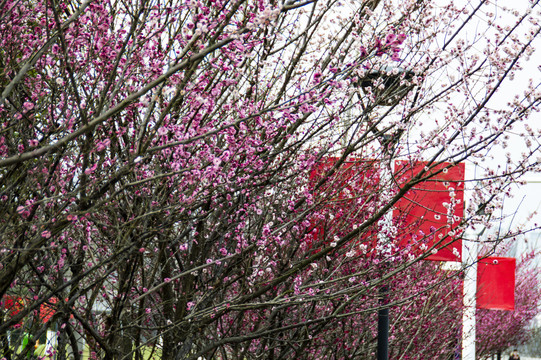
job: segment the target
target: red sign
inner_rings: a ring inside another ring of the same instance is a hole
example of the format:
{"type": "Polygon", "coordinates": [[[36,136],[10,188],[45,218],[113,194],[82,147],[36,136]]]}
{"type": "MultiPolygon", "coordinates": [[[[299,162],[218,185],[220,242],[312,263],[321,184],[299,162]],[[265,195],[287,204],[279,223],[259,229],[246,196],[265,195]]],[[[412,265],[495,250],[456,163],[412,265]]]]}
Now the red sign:
{"type": "Polygon", "coordinates": [[[488,257],[486,258],[480,258],[477,267],[477,308],[500,310],[514,310],[515,300],[514,301],[515,291],[515,274],[516,262],[515,258],[497,257],[488,257]]]}
{"type": "Polygon", "coordinates": [[[400,247],[409,247],[414,254],[420,255],[428,251],[432,253],[426,260],[445,261],[461,261],[462,241],[457,227],[463,217],[464,209],[464,185],[465,167],[463,163],[456,165],[444,163],[428,168],[427,162],[419,162],[412,164],[407,161],[396,161],[395,166],[395,177],[400,187],[406,184],[422,171],[427,172],[422,176],[428,178],[417,184],[398,201],[393,212],[393,216],[401,234],[399,241],[400,247]]]}

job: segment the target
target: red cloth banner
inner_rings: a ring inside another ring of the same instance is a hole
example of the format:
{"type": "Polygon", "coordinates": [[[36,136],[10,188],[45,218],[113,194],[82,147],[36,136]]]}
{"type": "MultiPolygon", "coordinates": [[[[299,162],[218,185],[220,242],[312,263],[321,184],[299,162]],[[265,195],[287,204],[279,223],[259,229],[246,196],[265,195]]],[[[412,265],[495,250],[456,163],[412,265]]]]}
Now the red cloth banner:
{"type": "Polygon", "coordinates": [[[43,323],[47,323],[52,317],[56,312],[55,306],[54,306],[57,302],[57,298],[50,298],[48,302],[40,305],[39,316],[43,323]]]}
{"type": "Polygon", "coordinates": [[[477,308],[499,310],[514,310],[515,300],[515,279],[516,259],[503,257],[489,257],[485,258],[479,258],[477,273],[477,308]]]}
{"type": "Polygon", "coordinates": [[[431,249],[432,254],[426,258],[428,260],[441,261],[461,261],[462,244],[461,235],[456,228],[459,224],[464,212],[464,187],[465,167],[463,163],[455,165],[444,163],[432,166],[427,170],[428,162],[417,162],[413,164],[407,161],[396,161],[394,174],[400,187],[404,185],[422,171],[428,170],[425,175],[428,179],[417,184],[397,203],[393,212],[393,217],[401,235],[399,241],[400,247],[409,247],[414,254],[419,255],[431,249]]]}
{"type": "MultiPolygon", "coordinates": [[[[1,301],[3,309],[7,310],[9,317],[12,317],[18,314],[24,307],[25,306],[24,301],[21,297],[15,296],[5,295],[1,301]]],[[[18,328],[22,326],[22,322],[19,323],[15,325],[14,324],[14,328],[18,328]]]]}
{"type": "MultiPolygon", "coordinates": [[[[376,163],[372,160],[349,159],[341,164],[333,174],[328,174],[340,158],[326,157],[314,166],[309,177],[311,186],[315,187],[321,180],[326,180],[314,193],[315,198],[324,205],[319,210],[319,219],[311,219],[311,224],[305,241],[310,249],[316,252],[321,248],[333,242],[335,238],[339,238],[345,235],[372,216],[376,209],[375,205],[377,198],[379,183],[379,170],[376,163]]],[[[365,231],[357,241],[366,244],[369,250],[374,248],[377,237],[377,223],[365,231]]]]}
{"type": "MultiPolygon", "coordinates": [[[[4,309],[8,311],[9,316],[12,317],[18,314],[24,308],[26,300],[20,297],[14,296],[6,295],[1,302],[4,309]]],[[[56,310],[54,306],[57,302],[57,298],[50,298],[48,302],[40,305],[39,312],[39,318],[43,323],[47,323],[52,317],[55,314],[56,310]]],[[[17,328],[21,326],[22,322],[14,326],[17,328]]]]}

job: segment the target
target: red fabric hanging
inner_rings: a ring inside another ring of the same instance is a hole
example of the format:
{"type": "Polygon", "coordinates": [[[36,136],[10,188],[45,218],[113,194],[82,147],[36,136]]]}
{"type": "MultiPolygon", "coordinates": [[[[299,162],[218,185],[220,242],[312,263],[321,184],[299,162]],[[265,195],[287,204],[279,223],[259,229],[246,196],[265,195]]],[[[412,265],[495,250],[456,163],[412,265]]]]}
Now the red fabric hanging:
{"type": "Polygon", "coordinates": [[[22,298],[17,296],[15,296],[5,295],[2,302],[3,302],[3,309],[8,310],[9,316],[14,316],[20,312],[24,307],[24,302],[22,298]]]}
{"type": "MultiPolygon", "coordinates": [[[[430,168],[427,174],[430,178],[416,185],[410,190],[405,195],[396,205],[393,215],[400,234],[399,244],[403,247],[410,247],[414,254],[419,255],[433,248],[431,255],[425,259],[429,260],[442,261],[461,261],[462,244],[460,234],[456,228],[463,216],[464,210],[464,187],[465,165],[462,163],[452,166],[448,163],[443,163],[430,168]]],[[[395,166],[395,176],[400,186],[405,184],[428,166],[427,162],[418,162],[412,165],[409,161],[396,161],[395,166]]]]}
{"type": "Polygon", "coordinates": [[[479,258],[477,273],[477,308],[500,310],[514,310],[515,282],[515,277],[516,259],[503,257],[489,257],[485,258],[479,258]]]}
{"type": "MultiPolygon", "coordinates": [[[[2,306],[7,312],[9,317],[12,317],[16,315],[23,309],[25,305],[25,301],[20,297],[16,296],[5,295],[1,300],[2,306]]],[[[21,322],[15,325],[14,324],[14,328],[18,328],[22,326],[22,320],[21,322]]]]}
{"type": "MultiPolygon", "coordinates": [[[[373,160],[347,159],[334,173],[326,178],[324,183],[315,193],[316,197],[323,196],[324,206],[318,212],[325,217],[312,220],[308,233],[304,240],[310,249],[317,253],[320,248],[327,246],[337,237],[341,237],[353,230],[355,224],[361,224],[374,213],[375,209],[374,203],[376,202],[379,184],[379,171],[373,160]]],[[[309,177],[311,186],[314,187],[335,165],[340,158],[334,157],[326,157],[314,166],[309,177]]],[[[375,224],[360,235],[356,242],[366,244],[368,249],[374,249],[377,239],[377,224],[375,224]]]]}
{"type": "MultiPolygon", "coordinates": [[[[20,297],[5,295],[2,301],[4,309],[8,311],[9,316],[12,317],[18,314],[24,308],[26,300],[20,297]]],[[[55,313],[57,311],[54,307],[58,300],[55,298],[50,298],[48,302],[40,305],[39,310],[39,318],[45,323],[49,321],[55,313]]],[[[20,327],[22,324],[22,320],[19,324],[15,325],[15,327],[20,327]]]]}
{"type": "Polygon", "coordinates": [[[40,319],[44,322],[42,323],[47,323],[53,316],[56,312],[56,309],[54,305],[58,302],[58,298],[50,298],[48,302],[40,305],[40,309],[39,313],[40,319]]]}

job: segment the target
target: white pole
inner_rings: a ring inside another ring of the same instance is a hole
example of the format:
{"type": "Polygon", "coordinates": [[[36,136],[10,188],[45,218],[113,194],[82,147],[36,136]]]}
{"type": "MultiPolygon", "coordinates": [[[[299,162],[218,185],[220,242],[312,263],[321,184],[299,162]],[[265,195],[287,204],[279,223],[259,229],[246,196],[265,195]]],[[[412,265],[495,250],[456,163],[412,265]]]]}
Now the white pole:
{"type": "MultiPolygon", "coordinates": [[[[475,317],[476,307],[477,273],[478,240],[484,229],[480,231],[474,228],[466,230],[462,242],[462,265],[464,269],[463,296],[462,342],[462,353],[461,360],[476,360],[476,349],[475,345],[476,333],[476,321],[475,317]]],[[[475,179],[476,175],[476,167],[466,164],[466,168],[465,179],[475,179]]],[[[465,188],[464,199],[465,202],[464,207],[466,209],[472,195],[472,189],[470,190],[465,188]]]]}
{"type": "Polygon", "coordinates": [[[476,334],[476,323],[475,319],[476,303],[477,259],[477,244],[475,237],[473,241],[463,240],[463,250],[462,254],[463,264],[465,267],[465,271],[463,291],[463,307],[464,305],[463,316],[462,343],[462,360],[476,360],[476,354],[475,342],[476,334]]]}
{"type": "Polygon", "coordinates": [[[53,358],[56,351],[57,339],[57,334],[55,331],[51,330],[47,330],[45,352],[44,351],[45,356],[53,358]]]}

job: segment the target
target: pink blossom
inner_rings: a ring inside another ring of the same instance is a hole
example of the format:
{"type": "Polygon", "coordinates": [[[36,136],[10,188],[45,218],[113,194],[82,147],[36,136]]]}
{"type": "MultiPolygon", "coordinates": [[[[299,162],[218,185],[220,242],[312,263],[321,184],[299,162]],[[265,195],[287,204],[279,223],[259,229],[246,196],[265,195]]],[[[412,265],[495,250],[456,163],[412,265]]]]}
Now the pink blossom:
{"type": "Polygon", "coordinates": [[[105,140],[98,142],[96,147],[96,151],[100,152],[104,150],[109,147],[110,143],[111,143],[110,139],[105,139],[105,140]]]}
{"type": "Polygon", "coordinates": [[[32,110],[34,108],[34,104],[32,102],[28,102],[28,101],[23,103],[23,107],[27,110],[26,111],[32,110]]]}
{"type": "Polygon", "coordinates": [[[364,57],[368,56],[368,52],[366,48],[363,46],[361,46],[360,49],[360,57],[362,58],[366,58],[364,57]]]}
{"type": "Polygon", "coordinates": [[[95,171],[97,167],[97,163],[94,163],[91,167],[86,169],[84,172],[86,175],[90,175],[91,174],[95,171]]]}
{"type": "Polygon", "coordinates": [[[402,44],[407,37],[407,35],[403,33],[402,33],[398,35],[397,34],[396,41],[398,45],[402,44]]]}
{"type": "Polygon", "coordinates": [[[25,219],[29,217],[30,215],[30,211],[27,207],[23,206],[18,206],[17,209],[17,211],[21,217],[25,219]]]}
{"type": "Polygon", "coordinates": [[[385,41],[386,44],[390,44],[394,42],[396,38],[396,35],[391,33],[386,36],[385,41]]]}

